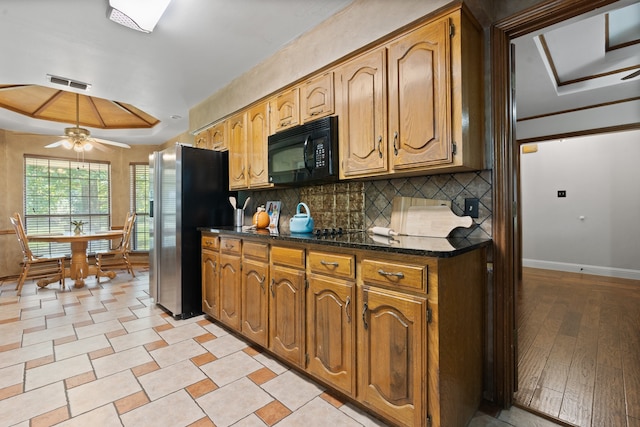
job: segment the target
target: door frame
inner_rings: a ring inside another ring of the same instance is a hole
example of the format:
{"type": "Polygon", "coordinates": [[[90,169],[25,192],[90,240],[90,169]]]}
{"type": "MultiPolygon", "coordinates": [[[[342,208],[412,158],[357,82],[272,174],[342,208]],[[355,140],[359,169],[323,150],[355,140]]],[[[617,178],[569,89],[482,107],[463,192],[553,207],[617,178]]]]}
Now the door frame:
{"type": "Polygon", "coordinates": [[[513,403],[513,395],[517,388],[517,369],[515,307],[516,288],[521,278],[521,213],[519,209],[519,145],[515,138],[515,97],[511,87],[515,77],[511,74],[511,59],[510,46],[513,39],[615,2],[618,0],[547,0],[494,23],[490,28],[491,107],[493,146],[493,260],[494,264],[493,321],[494,334],[493,349],[494,358],[493,365],[494,402],[508,409],[513,403]]]}

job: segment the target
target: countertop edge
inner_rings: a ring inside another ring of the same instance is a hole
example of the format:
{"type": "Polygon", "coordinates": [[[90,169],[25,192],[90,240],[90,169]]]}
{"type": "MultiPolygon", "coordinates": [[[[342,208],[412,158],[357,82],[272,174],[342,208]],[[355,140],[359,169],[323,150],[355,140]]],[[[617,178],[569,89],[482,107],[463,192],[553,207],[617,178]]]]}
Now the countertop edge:
{"type": "Polygon", "coordinates": [[[240,237],[257,238],[269,241],[277,241],[304,244],[312,244],[361,250],[367,250],[390,253],[447,258],[456,256],[480,248],[487,247],[492,244],[492,239],[444,238],[435,238],[411,236],[399,236],[390,238],[385,236],[374,236],[364,231],[346,234],[336,238],[331,238],[318,237],[313,234],[273,234],[265,230],[239,230],[230,226],[218,227],[197,227],[201,232],[240,237]]]}

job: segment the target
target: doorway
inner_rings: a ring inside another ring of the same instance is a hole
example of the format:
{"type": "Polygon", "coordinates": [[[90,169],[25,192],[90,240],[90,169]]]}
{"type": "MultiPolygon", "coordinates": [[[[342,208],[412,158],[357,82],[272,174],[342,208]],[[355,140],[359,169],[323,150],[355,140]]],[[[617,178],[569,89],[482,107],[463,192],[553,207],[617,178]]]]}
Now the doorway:
{"type": "Polygon", "coordinates": [[[518,346],[518,389],[514,397],[515,405],[578,426],[604,425],[621,426],[638,424],[640,347],[638,336],[640,313],[640,283],[637,279],[637,269],[627,270],[617,267],[626,264],[637,265],[639,231],[635,225],[634,217],[627,214],[627,208],[640,211],[640,196],[622,189],[627,183],[640,181],[640,172],[634,167],[635,159],[640,158],[639,131],[628,131],[540,142],[522,146],[520,152],[521,211],[523,235],[523,278],[517,291],[516,318],[518,346]],[[567,184],[561,197],[556,197],[557,183],[567,184]],[[623,159],[616,153],[628,153],[623,159]]]}
{"type": "Polygon", "coordinates": [[[519,148],[515,142],[515,99],[512,91],[511,58],[511,40],[522,35],[529,33],[615,2],[615,0],[558,0],[543,2],[531,8],[497,22],[491,27],[491,87],[494,166],[493,173],[494,192],[493,227],[494,256],[493,323],[494,334],[493,347],[493,367],[494,400],[508,409],[514,402],[514,393],[517,387],[517,361],[515,304],[518,286],[522,278],[520,229],[517,204],[519,198],[518,157],[519,148]]]}

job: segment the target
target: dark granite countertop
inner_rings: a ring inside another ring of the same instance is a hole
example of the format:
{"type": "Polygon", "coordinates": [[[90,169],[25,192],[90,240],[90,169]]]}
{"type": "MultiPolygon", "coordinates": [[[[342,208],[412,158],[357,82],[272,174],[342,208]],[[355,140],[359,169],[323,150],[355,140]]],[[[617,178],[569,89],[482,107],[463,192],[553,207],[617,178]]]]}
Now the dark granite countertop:
{"type": "Polygon", "coordinates": [[[491,245],[492,239],[446,238],[438,238],[411,236],[398,236],[390,237],[374,235],[363,231],[346,232],[341,235],[317,236],[312,233],[305,234],[291,233],[271,233],[267,230],[243,230],[233,227],[227,226],[223,227],[198,227],[201,232],[210,232],[241,237],[263,238],[268,241],[285,241],[366,250],[434,257],[452,257],[479,248],[491,245]]]}

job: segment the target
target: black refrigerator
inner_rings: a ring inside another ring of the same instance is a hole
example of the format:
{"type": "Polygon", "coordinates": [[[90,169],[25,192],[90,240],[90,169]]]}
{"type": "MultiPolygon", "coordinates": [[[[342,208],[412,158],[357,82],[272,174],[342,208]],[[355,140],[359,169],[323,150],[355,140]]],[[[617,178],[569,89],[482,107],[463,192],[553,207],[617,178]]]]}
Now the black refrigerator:
{"type": "Polygon", "coordinates": [[[150,272],[149,277],[150,293],[155,303],[161,306],[175,318],[188,318],[202,313],[201,268],[201,233],[197,227],[232,225],[234,212],[228,200],[230,195],[228,177],[228,153],[196,148],[179,144],[155,153],[150,156],[150,217],[150,236],[151,245],[149,257],[150,272]]]}

